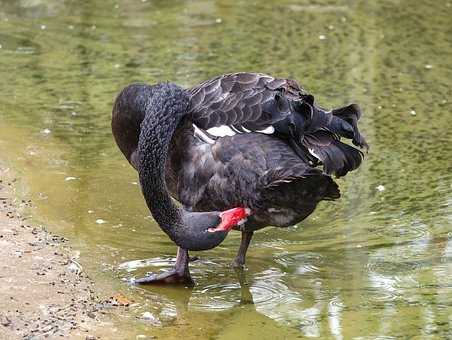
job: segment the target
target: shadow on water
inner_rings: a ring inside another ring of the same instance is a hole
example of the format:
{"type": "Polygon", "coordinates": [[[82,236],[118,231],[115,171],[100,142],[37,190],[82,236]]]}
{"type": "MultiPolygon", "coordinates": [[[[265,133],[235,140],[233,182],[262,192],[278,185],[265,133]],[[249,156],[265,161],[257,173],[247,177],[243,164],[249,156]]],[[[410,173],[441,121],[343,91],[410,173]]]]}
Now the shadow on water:
{"type": "Polygon", "coordinates": [[[450,127],[452,63],[451,2],[430,1],[316,1],[294,0],[255,2],[243,1],[92,1],[86,2],[36,1],[0,1],[0,157],[15,166],[36,206],[29,212],[35,220],[70,238],[85,260],[84,267],[105,289],[124,290],[137,302],[122,318],[122,325],[135,334],[153,334],[163,338],[210,339],[286,339],[309,337],[342,339],[388,337],[451,337],[452,273],[452,180],[450,127]],[[137,176],[118,151],[111,136],[109,119],[112,103],[117,91],[130,82],[171,80],[187,87],[217,74],[240,70],[257,71],[298,79],[325,106],[336,106],[355,101],[365,109],[362,128],[372,148],[362,168],[339,181],[342,192],[341,201],[322,203],[313,215],[299,225],[283,230],[269,228],[256,234],[247,257],[248,269],[238,276],[230,266],[241,237],[233,232],[222,246],[199,254],[200,260],[190,264],[196,284],[191,290],[183,287],[133,287],[125,282],[132,277],[172,267],[176,249],[149,216],[137,183],[137,176]],[[155,318],[146,324],[139,317],[148,310],[155,318]]]}

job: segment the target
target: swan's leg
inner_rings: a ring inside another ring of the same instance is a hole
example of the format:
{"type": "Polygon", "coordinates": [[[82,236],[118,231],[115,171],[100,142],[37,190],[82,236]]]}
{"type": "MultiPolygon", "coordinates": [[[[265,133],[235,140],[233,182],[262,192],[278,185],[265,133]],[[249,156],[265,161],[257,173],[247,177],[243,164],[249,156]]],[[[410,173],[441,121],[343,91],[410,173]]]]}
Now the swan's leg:
{"type": "Polygon", "coordinates": [[[243,267],[245,263],[245,259],[247,250],[251,241],[254,232],[250,232],[242,231],[242,236],[240,246],[236,257],[233,262],[233,266],[236,267],[243,267]]]}
{"type": "Polygon", "coordinates": [[[241,268],[235,268],[235,271],[237,275],[237,278],[239,282],[241,290],[241,293],[240,304],[254,304],[253,297],[249,287],[249,284],[246,278],[246,272],[241,268]]]}
{"type": "Polygon", "coordinates": [[[188,265],[190,260],[188,253],[188,250],[179,247],[177,254],[175,267],[171,270],[167,271],[160,274],[151,274],[145,277],[135,280],[134,283],[139,284],[189,284],[189,285],[193,284],[193,280],[191,278],[188,265]]]}

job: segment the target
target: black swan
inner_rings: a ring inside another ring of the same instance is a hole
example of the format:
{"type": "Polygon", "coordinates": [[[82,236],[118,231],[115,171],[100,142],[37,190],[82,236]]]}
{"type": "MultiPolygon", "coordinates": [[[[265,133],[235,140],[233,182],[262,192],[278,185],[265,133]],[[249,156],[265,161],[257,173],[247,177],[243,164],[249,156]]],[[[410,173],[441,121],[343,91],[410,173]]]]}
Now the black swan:
{"type": "Polygon", "coordinates": [[[359,166],[363,158],[362,151],[340,141],[341,137],[350,138],[355,146],[368,148],[366,141],[360,133],[357,124],[361,114],[359,107],[354,104],[328,112],[315,104],[313,96],[309,94],[293,80],[275,78],[267,75],[254,73],[235,73],[216,77],[190,89],[184,89],[172,83],[162,83],[150,86],[145,84],[132,84],[123,89],[114,102],[112,117],[112,130],[117,145],[133,167],[138,171],[142,192],[155,221],[179,248],[175,268],[165,273],[149,275],[134,282],[139,283],[192,283],[188,267],[189,259],[188,250],[207,250],[215,247],[223,241],[232,228],[242,231],[242,240],[233,265],[244,266],[246,253],[254,231],[267,226],[287,227],[296,224],[310,215],[321,200],[333,200],[340,197],[339,188],[330,175],[342,176],[359,166]],[[182,207],[176,206],[171,196],[181,203],[182,207]]]}

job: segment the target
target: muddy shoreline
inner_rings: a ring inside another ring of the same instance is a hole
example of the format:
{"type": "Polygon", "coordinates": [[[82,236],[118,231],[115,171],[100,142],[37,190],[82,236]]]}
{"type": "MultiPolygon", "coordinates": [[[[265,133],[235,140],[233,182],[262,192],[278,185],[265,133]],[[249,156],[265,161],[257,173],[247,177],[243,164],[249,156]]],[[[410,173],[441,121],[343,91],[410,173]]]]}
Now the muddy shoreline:
{"type": "Polygon", "coordinates": [[[19,200],[15,192],[16,180],[11,174],[8,168],[0,165],[0,294],[2,303],[0,309],[0,339],[38,339],[45,338],[102,339],[117,338],[119,332],[112,321],[115,313],[114,308],[105,308],[110,301],[99,295],[93,282],[84,271],[78,260],[79,253],[72,250],[67,239],[53,234],[42,227],[33,225],[21,213],[33,203],[29,200],[19,200]]]}

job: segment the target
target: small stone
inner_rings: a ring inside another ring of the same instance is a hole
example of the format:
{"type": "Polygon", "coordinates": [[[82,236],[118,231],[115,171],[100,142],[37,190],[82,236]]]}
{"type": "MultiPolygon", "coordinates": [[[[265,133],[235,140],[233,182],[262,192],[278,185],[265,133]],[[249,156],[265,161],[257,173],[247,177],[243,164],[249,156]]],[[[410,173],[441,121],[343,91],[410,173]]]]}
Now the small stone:
{"type": "Polygon", "coordinates": [[[411,115],[415,116],[416,115],[416,111],[415,110],[411,110],[410,113],[411,115]]]}
{"type": "Polygon", "coordinates": [[[0,324],[5,327],[7,327],[11,324],[11,320],[6,316],[2,316],[0,319],[0,324]]]}
{"type": "Polygon", "coordinates": [[[152,313],[148,312],[144,312],[142,315],[142,319],[148,321],[150,321],[154,323],[159,323],[159,322],[152,313]]]}
{"type": "Polygon", "coordinates": [[[321,40],[325,40],[326,38],[326,36],[322,34],[320,35],[319,36],[320,41],[321,40]]]}
{"type": "Polygon", "coordinates": [[[432,65],[428,64],[427,63],[424,67],[426,68],[424,69],[431,69],[434,67],[432,65]]]}
{"type": "Polygon", "coordinates": [[[73,263],[70,263],[67,267],[67,269],[69,272],[77,274],[80,273],[80,269],[79,266],[72,262],[73,263]]]}

